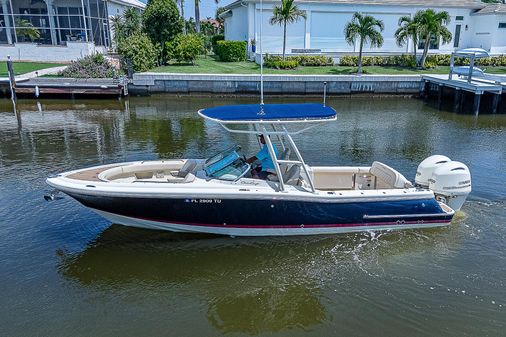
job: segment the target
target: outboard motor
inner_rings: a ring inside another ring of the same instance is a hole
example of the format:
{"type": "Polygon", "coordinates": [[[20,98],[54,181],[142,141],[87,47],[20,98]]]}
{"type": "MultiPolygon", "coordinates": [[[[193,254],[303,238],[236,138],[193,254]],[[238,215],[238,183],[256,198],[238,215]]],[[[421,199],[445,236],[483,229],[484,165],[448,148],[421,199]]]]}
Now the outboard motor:
{"type": "Polygon", "coordinates": [[[446,156],[431,156],[423,161],[418,167],[417,174],[415,181],[419,186],[428,188],[434,192],[437,200],[443,202],[456,211],[460,209],[471,191],[471,176],[468,167],[463,163],[455,161],[450,161],[446,156]],[[430,174],[430,178],[427,179],[428,174],[430,174]]]}
{"type": "Polygon", "coordinates": [[[415,180],[415,184],[425,188],[429,188],[429,180],[432,176],[433,172],[440,166],[451,161],[451,159],[445,156],[441,155],[434,155],[427,158],[420,163],[417,169],[415,180]]]}

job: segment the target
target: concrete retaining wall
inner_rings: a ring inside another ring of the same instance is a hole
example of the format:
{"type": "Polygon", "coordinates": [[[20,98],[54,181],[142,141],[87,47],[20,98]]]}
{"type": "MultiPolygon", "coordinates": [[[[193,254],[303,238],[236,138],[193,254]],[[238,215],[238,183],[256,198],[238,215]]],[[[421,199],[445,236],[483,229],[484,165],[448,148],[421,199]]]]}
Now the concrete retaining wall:
{"type": "MultiPolygon", "coordinates": [[[[376,94],[414,94],[419,93],[422,84],[420,75],[365,75],[359,76],[347,75],[264,75],[264,92],[269,94],[296,95],[319,95],[323,93],[323,82],[327,82],[327,93],[335,94],[371,93],[376,94]]],[[[260,75],[248,75],[198,74],[148,73],[134,73],[133,81],[129,87],[129,92],[133,94],[148,95],[154,93],[169,93],[182,94],[201,93],[224,94],[257,94],[260,89],[260,75]]]]}

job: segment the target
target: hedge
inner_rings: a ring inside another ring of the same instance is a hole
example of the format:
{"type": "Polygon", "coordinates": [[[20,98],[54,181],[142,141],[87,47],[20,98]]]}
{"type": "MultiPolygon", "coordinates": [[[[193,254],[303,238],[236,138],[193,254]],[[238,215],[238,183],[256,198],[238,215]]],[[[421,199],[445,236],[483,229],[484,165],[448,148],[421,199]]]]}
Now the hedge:
{"type": "MultiPolygon", "coordinates": [[[[371,66],[375,65],[386,66],[395,66],[412,67],[416,67],[415,59],[413,55],[399,55],[395,56],[367,56],[362,58],[362,66],[371,66]]],[[[343,56],[340,60],[340,66],[358,66],[358,56],[343,56]]]]}
{"type": "MultiPolygon", "coordinates": [[[[387,66],[416,67],[415,59],[413,55],[398,55],[396,56],[369,56],[363,57],[362,62],[363,66],[374,66],[372,65],[387,66]]],[[[451,55],[428,55],[425,64],[425,68],[432,68],[438,66],[449,66],[451,55]]],[[[475,64],[481,66],[506,66],[506,55],[503,55],[480,59],[476,59],[475,64]]],[[[358,66],[358,56],[343,56],[340,60],[340,66],[358,66]]],[[[469,64],[469,59],[457,58],[455,60],[455,65],[465,65],[469,64]]]]}
{"type": "Polygon", "coordinates": [[[267,54],[264,58],[264,62],[265,66],[269,68],[284,69],[291,69],[295,68],[300,65],[303,66],[333,66],[333,61],[331,57],[320,55],[312,55],[290,56],[287,57],[283,60],[281,56],[269,55],[267,54]]]}
{"type": "Polygon", "coordinates": [[[216,46],[217,48],[217,42],[220,41],[224,40],[224,36],[223,34],[219,34],[217,35],[213,35],[211,38],[211,44],[213,53],[217,54],[216,46]]]}
{"type": "Polygon", "coordinates": [[[246,61],[246,51],[247,43],[244,41],[227,41],[223,40],[221,41],[217,41],[216,52],[220,60],[220,61],[227,62],[246,61]]]}
{"type": "Polygon", "coordinates": [[[279,56],[274,56],[267,54],[266,54],[263,61],[265,66],[269,68],[280,69],[296,69],[299,64],[297,60],[293,58],[289,57],[288,57],[283,60],[283,58],[279,56]]]}

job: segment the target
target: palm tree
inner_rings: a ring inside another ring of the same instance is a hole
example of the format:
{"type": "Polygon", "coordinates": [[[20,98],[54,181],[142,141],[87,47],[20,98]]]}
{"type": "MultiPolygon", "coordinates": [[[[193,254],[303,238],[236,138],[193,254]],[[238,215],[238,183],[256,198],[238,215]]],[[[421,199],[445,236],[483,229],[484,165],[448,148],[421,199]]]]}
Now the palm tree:
{"type": "Polygon", "coordinates": [[[368,43],[372,49],[372,47],[381,47],[383,44],[383,38],[380,32],[384,30],[384,24],[382,20],[375,19],[373,16],[360,14],[357,11],[353,16],[351,21],[347,23],[344,30],[345,38],[348,44],[354,45],[357,39],[359,39],[359,51],[358,70],[358,74],[361,74],[362,69],[362,55],[364,43],[368,43]]]}
{"type": "Polygon", "coordinates": [[[284,32],[283,35],[283,60],[285,59],[286,41],[286,32],[287,24],[291,24],[297,22],[301,18],[306,18],[305,12],[301,10],[294,4],[294,0],[281,0],[281,5],[273,7],[273,15],[270,19],[270,24],[272,25],[276,24],[283,25],[284,32]]]}
{"type": "MultiPolygon", "coordinates": [[[[184,15],[184,0],[178,0],[180,8],[180,12],[181,16],[186,23],[186,21],[184,15]]],[[[187,24],[183,25],[183,34],[186,35],[186,25],[187,24]]]]}
{"type": "Polygon", "coordinates": [[[119,15],[111,16],[110,20],[112,31],[113,42],[114,48],[117,48],[121,42],[123,38],[124,34],[124,29],[125,29],[124,25],[123,16],[118,14],[119,15]]]}
{"type": "Polygon", "coordinates": [[[199,6],[200,0],[194,0],[195,14],[195,24],[196,32],[199,33],[200,33],[200,11],[199,6]]]}
{"type": "Polygon", "coordinates": [[[398,24],[400,27],[396,30],[395,35],[396,41],[398,46],[401,47],[405,44],[409,43],[410,38],[413,43],[413,50],[415,61],[415,63],[417,58],[418,36],[418,25],[416,21],[409,16],[402,16],[399,20],[398,24]]]}
{"type": "Polygon", "coordinates": [[[36,28],[33,25],[30,21],[24,19],[20,19],[16,18],[15,21],[16,28],[15,32],[18,37],[23,37],[30,40],[32,43],[35,39],[36,40],[40,39],[40,31],[36,28]]]}
{"type": "Polygon", "coordinates": [[[422,68],[424,67],[431,39],[441,40],[445,44],[451,42],[452,38],[452,33],[445,27],[450,21],[450,16],[448,12],[444,11],[440,12],[436,12],[432,9],[418,11],[413,18],[417,23],[420,39],[424,40],[424,48],[422,58],[420,64],[422,68]]]}
{"type": "MultiPolygon", "coordinates": [[[[198,33],[200,33],[201,29],[200,16],[200,7],[199,9],[200,0],[194,0],[195,8],[195,31],[198,33]]],[[[219,0],[214,0],[214,1],[217,5],[219,2],[219,0]]],[[[183,18],[184,20],[184,15],[183,18]]]]}

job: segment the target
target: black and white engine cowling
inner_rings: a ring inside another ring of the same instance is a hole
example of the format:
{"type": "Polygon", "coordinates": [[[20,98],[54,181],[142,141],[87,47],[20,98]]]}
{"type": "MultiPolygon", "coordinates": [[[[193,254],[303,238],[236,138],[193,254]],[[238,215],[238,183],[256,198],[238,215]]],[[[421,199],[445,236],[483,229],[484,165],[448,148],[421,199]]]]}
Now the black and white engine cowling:
{"type": "Polygon", "coordinates": [[[420,163],[418,167],[415,179],[416,185],[423,188],[427,188],[433,191],[437,200],[443,202],[456,211],[460,210],[471,190],[471,175],[468,167],[464,164],[460,162],[454,161],[447,157],[442,155],[434,155],[427,158],[420,163]]]}

